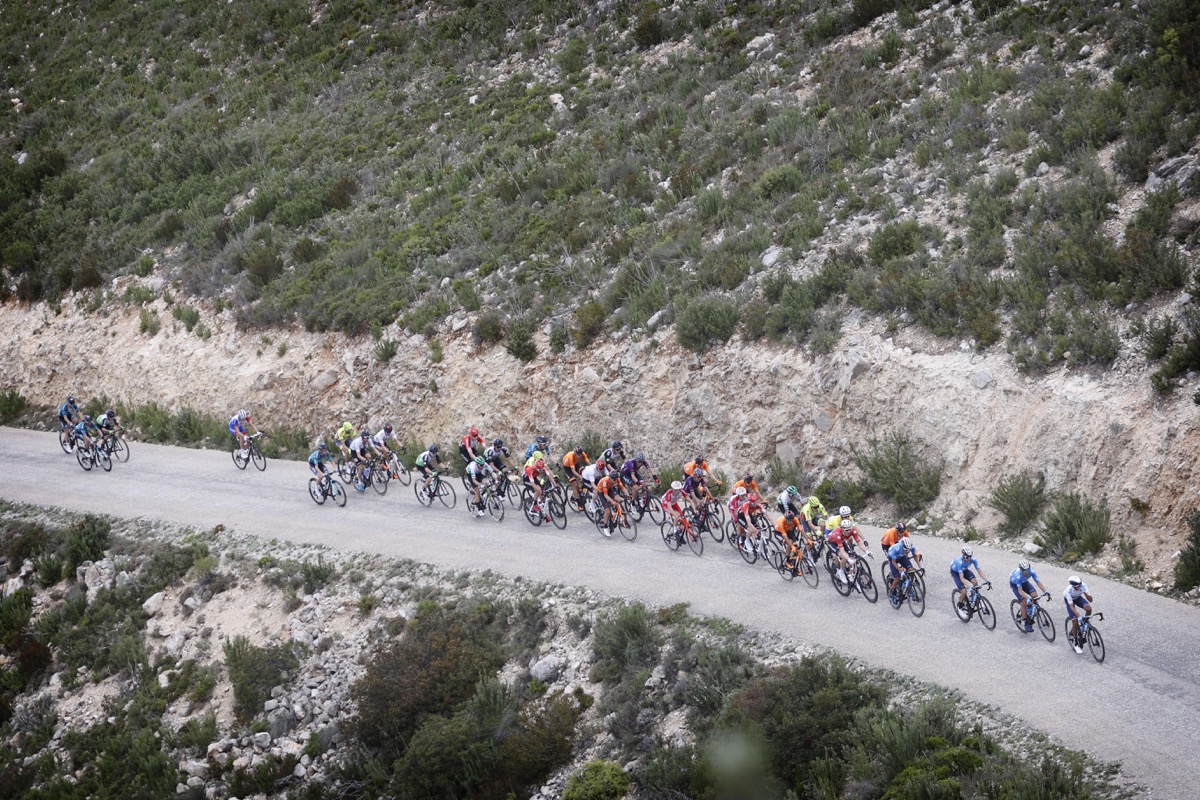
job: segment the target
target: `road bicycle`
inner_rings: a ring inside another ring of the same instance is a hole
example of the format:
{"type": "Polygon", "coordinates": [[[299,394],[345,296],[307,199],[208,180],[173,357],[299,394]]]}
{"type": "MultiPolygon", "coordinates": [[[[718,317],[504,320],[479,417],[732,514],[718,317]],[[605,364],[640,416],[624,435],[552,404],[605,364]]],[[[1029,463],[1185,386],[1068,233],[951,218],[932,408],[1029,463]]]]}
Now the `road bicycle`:
{"type": "Polygon", "coordinates": [[[456,495],[453,485],[447,481],[442,479],[441,471],[435,471],[428,486],[425,488],[423,479],[413,481],[414,492],[421,505],[431,506],[435,498],[448,508],[453,508],[456,504],[456,495]]]}
{"type": "Polygon", "coordinates": [[[565,507],[561,497],[550,486],[544,486],[540,499],[533,488],[527,486],[524,490],[522,498],[522,508],[526,518],[535,527],[539,526],[544,522],[549,522],[559,529],[565,529],[566,525],[565,507]]]}
{"type": "Polygon", "coordinates": [[[848,597],[854,589],[861,593],[867,601],[873,604],[878,601],[878,586],[873,578],[871,569],[866,559],[862,556],[856,553],[852,541],[844,544],[850,557],[850,565],[845,570],[845,580],[839,578],[837,574],[839,565],[833,554],[833,548],[829,548],[826,553],[827,567],[835,590],[844,597],[848,597]]]}
{"type": "Polygon", "coordinates": [[[613,531],[619,529],[624,538],[629,541],[635,540],[637,536],[637,523],[630,512],[627,498],[616,501],[606,501],[597,500],[597,509],[594,523],[598,531],[607,538],[611,538],[613,531]],[[605,523],[605,507],[612,510],[609,523],[605,523]]]}
{"type": "Polygon", "coordinates": [[[497,495],[507,500],[509,505],[514,508],[520,507],[521,503],[521,489],[519,480],[515,474],[511,474],[500,470],[499,480],[496,489],[497,495]]]}
{"type": "Polygon", "coordinates": [[[129,447],[123,436],[119,431],[113,430],[102,430],[102,435],[101,446],[110,456],[114,460],[124,463],[129,460],[129,447]]]}
{"type": "Polygon", "coordinates": [[[373,487],[378,494],[385,495],[390,478],[390,474],[377,455],[363,465],[360,471],[360,476],[362,487],[359,491],[364,491],[368,486],[373,487]]]}
{"type": "Polygon", "coordinates": [[[60,433],[59,438],[60,446],[66,455],[72,454],[75,450],[76,443],[74,429],[74,425],[63,426],[60,421],[60,433]]]}
{"type": "Polygon", "coordinates": [[[89,444],[77,443],[74,450],[79,464],[85,471],[89,471],[98,464],[104,471],[109,472],[112,468],[112,462],[108,452],[96,443],[89,444]]]}
{"type": "Polygon", "coordinates": [[[405,486],[409,485],[412,479],[412,474],[396,452],[391,452],[384,464],[385,470],[388,475],[390,480],[397,480],[400,484],[405,486]]]}
{"type": "MultiPolygon", "coordinates": [[[[503,497],[498,494],[496,482],[488,479],[480,489],[480,496],[481,500],[479,508],[483,509],[494,521],[499,522],[503,520],[505,512],[505,505],[503,497]]],[[[469,491],[466,495],[467,501],[467,507],[470,512],[474,513],[472,496],[473,492],[469,491]]]]}
{"type": "Polygon", "coordinates": [[[803,544],[788,544],[787,555],[777,570],[785,581],[792,581],[796,575],[800,575],[810,587],[815,588],[819,585],[819,570],[817,564],[817,557],[818,551],[813,543],[801,534],[803,544]]]}
{"type": "Polygon", "coordinates": [[[258,440],[263,434],[259,432],[248,436],[248,447],[244,452],[237,438],[233,436],[232,455],[233,460],[238,469],[244,470],[251,461],[259,471],[264,471],[266,466],[266,459],[261,450],[258,440]]]}
{"type": "MultiPolygon", "coordinates": [[[[963,622],[968,624],[973,617],[978,617],[982,625],[989,630],[994,630],[997,623],[994,607],[988,599],[972,584],[968,589],[966,600],[960,604],[958,600],[959,589],[951,589],[951,602],[957,616],[963,622]]],[[[984,584],[990,591],[991,587],[990,581],[984,584]]]]}
{"type": "Polygon", "coordinates": [[[660,533],[668,549],[676,552],[685,541],[691,550],[698,556],[703,555],[704,545],[703,532],[697,524],[694,512],[687,510],[679,517],[678,525],[669,518],[664,518],[660,524],[660,533]]]}
{"type": "Polygon", "coordinates": [[[1085,642],[1091,654],[1097,663],[1103,663],[1105,656],[1105,646],[1101,634],[1092,622],[1093,617],[1100,621],[1104,619],[1103,612],[1093,612],[1093,614],[1079,616],[1079,639],[1075,640],[1071,631],[1071,621],[1069,617],[1064,620],[1064,630],[1069,643],[1081,648],[1085,642]]]}
{"type": "Polygon", "coordinates": [[[907,601],[910,611],[914,616],[919,617],[923,615],[925,608],[925,587],[923,579],[924,569],[920,568],[909,568],[905,569],[895,590],[889,590],[888,597],[890,604],[897,610],[907,601]]]}
{"type": "Polygon", "coordinates": [[[332,498],[339,507],[345,507],[347,495],[341,484],[332,480],[332,476],[324,473],[321,478],[310,477],[308,488],[310,496],[318,505],[323,505],[327,498],[332,498]]]}
{"type": "Polygon", "coordinates": [[[1010,612],[1014,623],[1021,632],[1032,632],[1026,630],[1026,623],[1034,623],[1045,639],[1049,642],[1053,642],[1056,637],[1055,627],[1048,612],[1039,605],[1042,598],[1051,599],[1048,592],[1040,597],[1035,596],[1027,601],[1028,612],[1026,616],[1022,614],[1020,600],[1014,598],[1010,604],[1010,612]]]}

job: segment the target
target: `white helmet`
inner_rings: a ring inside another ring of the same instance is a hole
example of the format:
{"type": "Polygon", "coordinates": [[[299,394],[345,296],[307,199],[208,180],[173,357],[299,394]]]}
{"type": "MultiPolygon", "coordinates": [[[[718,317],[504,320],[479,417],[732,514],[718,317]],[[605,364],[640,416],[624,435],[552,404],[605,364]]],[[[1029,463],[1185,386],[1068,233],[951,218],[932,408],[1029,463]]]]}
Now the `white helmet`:
{"type": "Polygon", "coordinates": [[[744,487],[736,487],[735,494],[739,497],[744,497],[747,493],[747,489],[744,487]]]}
{"type": "Polygon", "coordinates": [[[244,408],[240,408],[237,414],[239,421],[245,421],[248,417],[248,411],[244,408]]]}
{"type": "Polygon", "coordinates": [[[844,517],[852,515],[852,509],[848,506],[844,505],[839,508],[838,514],[844,517]]]}
{"type": "Polygon", "coordinates": [[[905,552],[912,552],[915,547],[911,539],[907,536],[901,538],[900,542],[905,552]]]}
{"type": "Polygon", "coordinates": [[[849,530],[853,528],[853,522],[848,519],[843,519],[840,524],[841,530],[849,530]]]}
{"type": "Polygon", "coordinates": [[[679,491],[683,489],[683,483],[677,480],[671,483],[670,487],[672,490],[679,491]]]}

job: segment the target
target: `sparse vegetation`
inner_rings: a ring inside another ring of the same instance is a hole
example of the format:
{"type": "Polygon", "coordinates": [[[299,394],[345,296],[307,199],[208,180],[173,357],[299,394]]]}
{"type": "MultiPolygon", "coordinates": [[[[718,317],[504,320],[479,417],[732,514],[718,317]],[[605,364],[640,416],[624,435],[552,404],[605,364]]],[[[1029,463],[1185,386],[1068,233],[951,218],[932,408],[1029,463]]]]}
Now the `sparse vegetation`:
{"type": "Polygon", "coordinates": [[[1188,591],[1200,585],[1200,510],[1195,510],[1186,518],[1189,531],[1188,540],[1175,567],[1174,574],[1174,582],[1175,588],[1181,591],[1188,591]]]}
{"type": "Polygon", "coordinates": [[[869,492],[877,492],[895,503],[901,512],[906,514],[918,511],[938,497],[943,465],[919,455],[915,442],[904,433],[890,433],[882,439],[869,438],[864,452],[853,447],[855,464],[866,474],[865,489],[869,492]]]}
{"type": "Polygon", "coordinates": [[[1034,540],[1051,555],[1070,563],[1085,555],[1097,554],[1112,538],[1110,512],[1105,499],[1096,504],[1079,493],[1070,492],[1057,496],[1043,523],[1043,530],[1034,540]]]}
{"type": "Polygon", "coordinates": [[[1032,525],[1041,514],[1047,500],[1044,474],[1024,471],[1003,478],[988,498],[988,504],[1006,517],[999,527],[1002,536],[1008,537],[1017,536],[1032,525]]]}

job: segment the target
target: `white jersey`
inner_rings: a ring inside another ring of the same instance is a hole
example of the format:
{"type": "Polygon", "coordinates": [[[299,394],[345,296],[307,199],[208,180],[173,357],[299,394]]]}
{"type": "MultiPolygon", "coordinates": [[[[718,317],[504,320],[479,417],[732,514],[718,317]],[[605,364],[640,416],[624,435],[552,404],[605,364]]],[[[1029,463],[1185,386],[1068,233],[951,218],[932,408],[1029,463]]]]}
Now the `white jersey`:
{"type": "Polygon", "coordinates": [[[793,499],[790,493],[785,490],[778,496],[777,500],[780,506],[785,508],[793,503],[793,499]]]}
{"type": "Polygon", "coordinates": [[[1084,594],[1089,592],[1086,584],[1082,584],[1078,587],[1076,587],[1069,585],[1063,593],[1064,599],[1068,604],[1072,604],[1077,600],[1083,597],[1084,594]]]}
{"type": "Polygon", "coordinates": [[[597,465],[593,463],[588,465],[582,470],[581,475],[584,480],[590,483],[594,484],[599,480],[600,476],[597,465]]]}
{"type": "Polygon", "coordinates": [[[388,439],[395,438],[395,433],[388,434],[382,429],[371,438],[371,442],[378,448],[384,447],[388,439]]]}
{"type": "Polygon", "coordinates": [[[351,452],[358,454],[363,454],[366,448],[366,444],[362,436],[359,435],[352,439],[349,445],[351,452]]]}

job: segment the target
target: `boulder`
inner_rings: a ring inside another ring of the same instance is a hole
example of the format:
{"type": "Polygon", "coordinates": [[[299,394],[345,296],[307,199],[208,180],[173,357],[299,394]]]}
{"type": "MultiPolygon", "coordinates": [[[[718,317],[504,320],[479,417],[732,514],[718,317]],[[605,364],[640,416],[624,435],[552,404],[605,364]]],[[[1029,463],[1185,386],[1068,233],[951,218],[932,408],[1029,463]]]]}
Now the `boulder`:
{"type": "Polygon", "coordinates": [[[323,392],[337,383],[339,379],[338,373],[334,369],[329,369],[318,374],[311,382],[311,386],[319,392],[323,392]]]}
{"type": "Polygon", "coordinates": [[[994,377],[990,370],[984,369],[976,373],[972,379],[972,383],[976,389],[983,389],[990,385],[994,382],[994,377]]]}
{"type": "Polygon", "coordinates": [[[1024,543],[1022,548],[1022,552],[1030,556],[1035,556],[1041,552],[1042,548],[1038,545],[1031,541],[1024,543]]]}
{"type": "Polygon", "coordinates": [[[566,665],[566,659],[557,655],[549,655],[539,660],[531,667],[530,672],[531,676],[543,683],[548,684],[552,683],[559,677],[566,665]]]}

